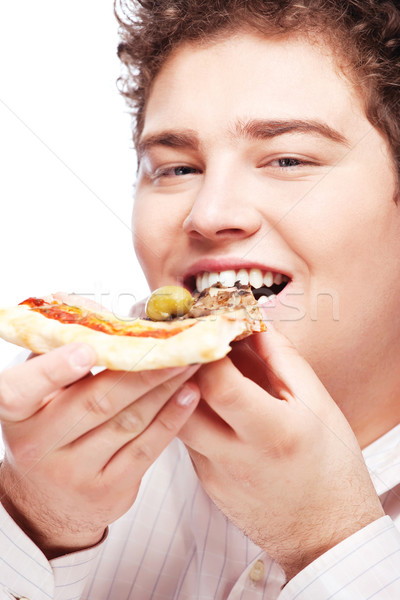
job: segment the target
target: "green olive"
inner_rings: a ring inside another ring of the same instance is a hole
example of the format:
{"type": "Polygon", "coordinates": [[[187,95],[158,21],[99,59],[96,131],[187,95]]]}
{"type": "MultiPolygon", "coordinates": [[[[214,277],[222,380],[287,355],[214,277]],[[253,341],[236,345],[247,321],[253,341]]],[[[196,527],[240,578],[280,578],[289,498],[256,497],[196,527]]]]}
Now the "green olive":
{"type": "Polygon", "coordinates": [[[190,311],[194,301],[189,291],[184,288],[177,286],[165,286],[157,289],[151,295],[146,304],[146,313],[149,318],[156,321],[160,321],[182,316],[190,311]]]}

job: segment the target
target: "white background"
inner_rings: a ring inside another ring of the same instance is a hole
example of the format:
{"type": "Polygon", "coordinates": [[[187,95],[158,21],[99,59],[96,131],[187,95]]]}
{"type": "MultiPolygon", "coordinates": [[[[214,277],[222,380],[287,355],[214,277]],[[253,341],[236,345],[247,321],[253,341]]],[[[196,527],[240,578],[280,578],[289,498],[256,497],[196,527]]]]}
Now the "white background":
{"type": "MultiPolygon", "coordinates": [[[[0,306],[13,305],[32,295],[41,295],[61,290],[89,296],[124,315],[133,301],[147,295],[147,286],[134,255],[131,234],[131,214],[136,165],[131,139],[130,118],[123,99],[119,95],[115,83],[120,71],[116,54],[118,26],[113,14],[113,0],[20,0],[0,3],[0,194],[1,199],[0,242],[1,277],[0,306]]],[[[4,366],[20,351],[17,347],[0,340],[0,367],[4,366]]]]}

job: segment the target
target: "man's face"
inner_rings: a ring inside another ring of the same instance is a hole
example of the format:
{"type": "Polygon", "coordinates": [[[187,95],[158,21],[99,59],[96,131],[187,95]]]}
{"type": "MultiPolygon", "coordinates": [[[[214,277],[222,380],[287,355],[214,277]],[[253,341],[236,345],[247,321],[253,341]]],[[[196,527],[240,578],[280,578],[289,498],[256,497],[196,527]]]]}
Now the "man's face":
{"type": "Polygon", "coordinates": [[[206,47],[184,45],[171,56],[155,80],[147,106],[140,148],[141,159],[134,214],[136,252],[152,289],[173,282],[193,289],[222,278],[226,283],[249,279],[254,288],[272,283],[290,281],[267,305],[268,318],[295,343],[339,401],[358,380],[363,387],[366,371],[373,380],[383,368],[389,371],[400,346],[398,306],[399,292],[400,223],[399,210],[394,201],[395,181],[388,149],[381,135],[371,125],[351,84],[335,66],[329,51],[300,40],[265,39],[245,32],[206,47]]]}

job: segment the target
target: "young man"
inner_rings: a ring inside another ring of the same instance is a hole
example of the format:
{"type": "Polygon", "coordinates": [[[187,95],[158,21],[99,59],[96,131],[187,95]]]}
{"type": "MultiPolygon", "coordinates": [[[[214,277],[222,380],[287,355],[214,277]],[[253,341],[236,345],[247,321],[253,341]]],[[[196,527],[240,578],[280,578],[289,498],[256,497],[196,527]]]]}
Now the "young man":
{"type": "Polygon", "coordinates": [[[120,55],[136,77],[123,88],[136,105],[136,142],[140,163],[134,216],[136,249],[151,287],[175,282],[202,289],[215,279],[248,278],[255,289],[287,278],[289,282],[274,300],[261,304],[270,330],[237,344],[228,358],[206,366],[139,374],[104,373],[84,379],[95,359],[87,346],[66,347],[5,372],[1,379],[1,409],[7,450],[0,477],[3,491],[1,598],[180,599],[388,599],[400,596],[399,345],[400,321],[398,316],[400,231],[398,188],[400,135],[398,95],[400,12],[393,2],[321,0],[222,2],[167,1],[141,2],[134,19],[127,16],[120,55]],[[102,544],[105,528],[129,509],[102,544]],[[188,449],[178,442],[168,443],[178,434],[188,449]],[[148,468],[166,447],[160,458],[140,481],[148,468]]]}

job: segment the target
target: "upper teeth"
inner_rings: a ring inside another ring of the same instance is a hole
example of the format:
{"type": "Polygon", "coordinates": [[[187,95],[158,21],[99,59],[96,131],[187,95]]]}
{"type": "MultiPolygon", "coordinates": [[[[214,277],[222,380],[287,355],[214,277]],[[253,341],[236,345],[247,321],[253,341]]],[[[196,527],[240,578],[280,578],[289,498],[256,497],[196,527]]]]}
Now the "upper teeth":
{"type": "Polygon", "coordinates": [[[280,273],[275,273],[268,271],[264,272],[257,268],[250,269],[228,270],[218,272],[204,272],[197,275],[196,280],[196,289],[200,292],[207,288],[212,286],[219,282],[226,287],[230,287],[234,285],[237,280],[243,285],[250,285],[256,289],[265,286],[270,287],[274,284],[278,285],[285,281],[288,281],[288,278],[280,273]]]}

